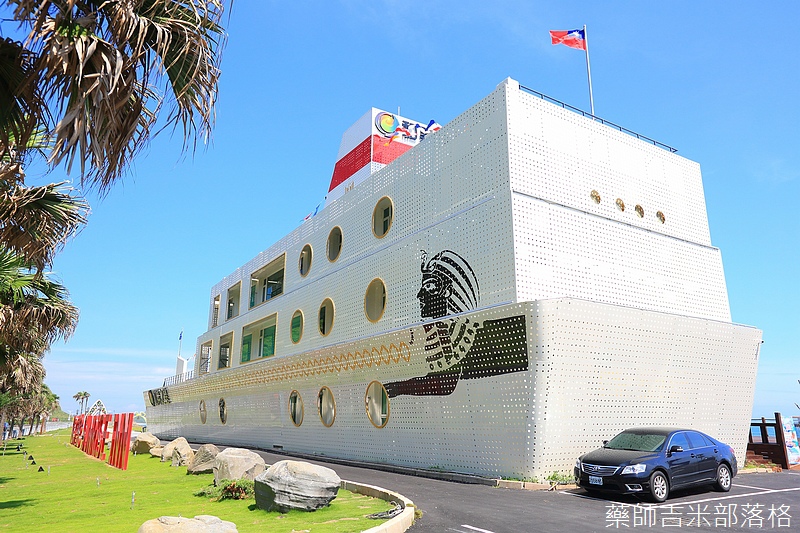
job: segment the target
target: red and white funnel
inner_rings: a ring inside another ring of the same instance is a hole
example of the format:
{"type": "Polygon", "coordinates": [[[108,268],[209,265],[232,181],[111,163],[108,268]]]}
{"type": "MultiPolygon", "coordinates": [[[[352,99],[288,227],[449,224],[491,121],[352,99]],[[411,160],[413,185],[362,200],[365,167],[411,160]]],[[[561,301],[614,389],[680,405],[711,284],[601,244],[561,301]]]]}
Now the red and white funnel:
{"type": "Polygon", "coordinates": [[[431,120],[427,125],[372,107],[368,112],[352,125],[343,135],[337,159],[326,200],[326,206],[335,199],[340,197],[374,172],[385,166],[420,142],[427,135],[440,129],[440,125],[431,120]]]}

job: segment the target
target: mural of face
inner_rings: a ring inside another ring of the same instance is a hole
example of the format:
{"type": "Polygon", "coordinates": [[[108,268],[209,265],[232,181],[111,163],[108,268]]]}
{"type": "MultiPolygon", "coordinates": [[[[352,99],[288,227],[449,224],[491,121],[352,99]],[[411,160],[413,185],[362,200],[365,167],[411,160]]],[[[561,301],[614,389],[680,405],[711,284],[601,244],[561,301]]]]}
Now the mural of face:
{"type": "Polygon", "coordinates": [[[420,304],[421,318],[438,318],[474,309],[478,306],[479,292],[477,279],[470,265],[458,254],[450,250],[445,250],[436,254],[427,262],[427,252],[422,251],[422,261],[421,266],[422,280],[421,287],[417,294],[420,304]]]}
{"type": "Polygon", "coordinates": [[[436,272],[423,272],[422,284],[417,296],[420,302],[420,312],[422,318],[439,318],[447,315],[448,300],[452,293],[451,283],[436,272]]]}

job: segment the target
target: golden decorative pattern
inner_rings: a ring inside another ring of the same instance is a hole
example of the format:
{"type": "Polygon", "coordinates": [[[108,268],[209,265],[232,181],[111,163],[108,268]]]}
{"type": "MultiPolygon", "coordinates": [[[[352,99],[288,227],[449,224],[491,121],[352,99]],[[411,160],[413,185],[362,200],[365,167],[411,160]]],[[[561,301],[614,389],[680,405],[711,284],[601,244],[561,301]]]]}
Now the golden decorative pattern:
{"type": "Polygon", "coordinates": [[[405,342],[383,344],[360,350],[344,352],[332,355],[317,355],[297,362],[261,361],[257,362],[258,366],[268,365],[268,368],[259,368],[251,364],[245,368],[238,368],[204,375],[194,380],[170,387],[170,394],[178,401],[201,395],[262,385],[269,383],[282,382],[321,375],[360,370],[366,368],[410,362],[411,354],[409,345],[405,342]]]}

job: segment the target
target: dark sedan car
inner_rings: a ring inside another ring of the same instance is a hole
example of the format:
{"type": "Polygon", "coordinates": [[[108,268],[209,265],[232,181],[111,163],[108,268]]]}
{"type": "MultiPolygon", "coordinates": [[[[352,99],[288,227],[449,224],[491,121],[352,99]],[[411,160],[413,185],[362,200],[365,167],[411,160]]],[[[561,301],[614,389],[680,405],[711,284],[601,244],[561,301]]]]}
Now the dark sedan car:
{"type": "Polygon", "coordinates": [[[581,456],[576,463],[574,473],[578,485],[591,492],[599,491],[626,494],[647,494],[656,502],[662,502],[667,499],[671,490],[697,485],[712,484],[720,491],[730,491],[732,478],[737,474],[737,464],[733,448],[703,433],[694,430],[667,428],[635,428],[624,431],[609,441],[605,442],[603,447],[581,456]]]}

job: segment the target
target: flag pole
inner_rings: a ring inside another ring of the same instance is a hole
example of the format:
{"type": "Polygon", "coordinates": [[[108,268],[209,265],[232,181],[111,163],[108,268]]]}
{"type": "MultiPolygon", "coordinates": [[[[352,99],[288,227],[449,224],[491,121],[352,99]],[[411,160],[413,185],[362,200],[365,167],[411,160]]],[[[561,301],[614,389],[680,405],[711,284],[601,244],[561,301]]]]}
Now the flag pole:
{"type": "Polygon", "coordinates": [[[589,90],[590,103],[591,113],[593,117],[595,113],[594,108],[591,75],[589,54],[588,33],[585,25],[583,25],[583,30],[585,45],[585,50],[587,69],[588,82],[589,90]]]}

